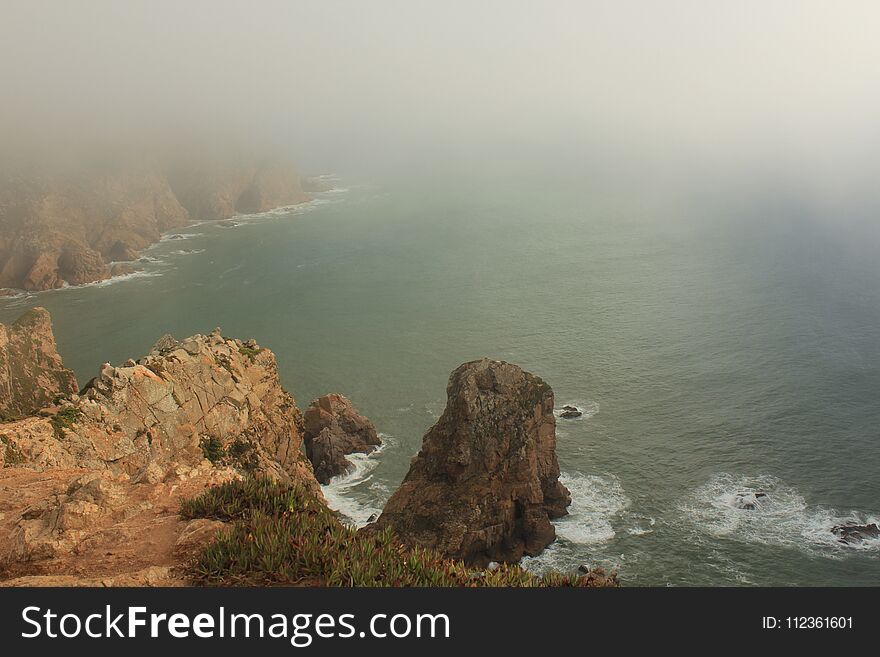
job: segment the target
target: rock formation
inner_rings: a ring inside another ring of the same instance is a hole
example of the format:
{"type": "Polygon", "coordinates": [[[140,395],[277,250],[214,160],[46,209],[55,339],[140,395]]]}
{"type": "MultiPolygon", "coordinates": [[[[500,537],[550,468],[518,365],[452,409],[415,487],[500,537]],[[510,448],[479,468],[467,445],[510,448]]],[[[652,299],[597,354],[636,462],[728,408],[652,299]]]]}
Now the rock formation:
{"type": "Polygon", "coordinates": [[[424,437],[423,444],[400,488],[392,495],[376,523],[367,526],[366,532],[390,526],[406,544],[434,548],[447,556],[459,558],[472,565],[484,566],[491,561],[517,562],[523,555],[536,555],[556,538],[551,519],[565,515],[571,499],[568,490],[558,481],[559,469],[555,449],[554,393],[546,382],[510,363],[484,359],[463,364],[452,373],[447,388],[448,403],[441,417],[424,437]]]}
{"type": "Polygon", "coordinates": [[[344,473],[350,469],[352,464],[344,457],[350,453],[371,453],[381,442],[373,425],[367,418],[359,414],[348,399],[338,394],[328,394],[313,401],[304,414],[304,442],[307,455],[312,464],[316,477],[321,484],[328,484],[331,478],[344,473]]]}
{"type": "Polygon", "coordinates": [[[850,544],[859,544],[871,539],[880,539],[880,528],[877,523],[866,523],[862,524],[856,522],[852,522],[834,526],[831,531],[841,543],[850,544]]]}
{"type": "Polygon", "coordinates": [[[48,576],[23,583],[66,583],[53,578],[59,573],[76,574],[76,582],[105,580],[115,583],[176,583],[170,569],[217,530],[220,525],[181,521],[176,511],[181,499],[249,471],[308,486],[320,496],[320,488],[302,451],[302,418],[291,396],[281,387],[273,353],[255,343],[222,337],[219,329],[206,336],[198,335],[179,341],[165,335],[144,358],[115,367],[106,363],[79,394],[71,394],[43,414],[0,424],[0,576],[48,576]]]}
{"type": "Polygon", "coordinates": [[[4,174],[0,182],[0,287],[38,291],[101,280],[111,276],[110,263],[137,260],[140,250],[157,241],[162,233],[197,220],[224,219],[236,213],[259,212],[308,200],[297,171],[283,162],[222,154],[210,157],[201,154],[182,163],[176,157],[171,164],[142,157],[137,165],[127,161],[82,166],[73,173],[62,171],[4,174]]]}
{"type": "Polygon", "coordinates": [[[54,398],[77,392],[77,383],[73,372],[63,367],[62,361],[57,349],[48,311],[39,307],[26,312],[14,323],[9,326],[0,324],[0,415],[6,418],[27,415],[52,404],[54,398]]]}

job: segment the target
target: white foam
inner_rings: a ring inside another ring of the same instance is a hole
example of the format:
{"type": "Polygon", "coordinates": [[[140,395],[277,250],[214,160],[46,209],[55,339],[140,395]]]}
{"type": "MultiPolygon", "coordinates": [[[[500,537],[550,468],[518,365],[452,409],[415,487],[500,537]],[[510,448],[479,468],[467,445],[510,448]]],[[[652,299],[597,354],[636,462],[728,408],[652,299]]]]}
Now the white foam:
{"type": "Polygon", "coordinates": [[[554,414],[557,419],[569,422],[576,420],[586,420],[596,415],[600,411],[600,406],[598,402],[579,400],[573,400],[558,404],[554,409],[554,414]],[[563,406],[574,406],[583,414],[576,418],[561,418],[561,415],[564,411],[563,406]]]}
{"type": "Polygon", "coordinates": [[[61,289],[72,289],[90,287],[105,287],[126,281],[157,277],[163,274],[158,271],[153,271],[139,270],[128,273],[111,277],[107,279],[83,284],[75,286],[67,286],[61,289]]]}
{"type": "Polygon", "coordinates": [[[631,502],[624,492],[617,477],[610,475],[591,475],[562,473],[559,480],[571,491],[572,501],[568,515],[554,522],[558,536],[570,542],[585,545],[591,545],[608,542],[615,537],[615,530],[612,522],[619,519],[622,513],[630,506],[631,502]]]}
{"type": "Polygon", "coordinates": [[[180,256],[185,255],[193,255],[203,253],[206,249],[180,249],[182,250],[177,250],[170,252],[170,255],[176,255],[180,256]]]}
{"type": "MultiPolygon", "coordinates": [[[[354,489],[372,480],[372,472],[379,463],[378,457],[388,444],[388,436],[380,433],[382,444],[375,450],[369,454],[351,454],[346,457],[352,464],[352,468],[347,472],[331,479],[329,484],[322,486],[322,490],[330,508],[340,513],[350,520],[355,526],[360,527],[368,523],[370,516],[381,514],[381,508],[366,502],[354,489]]],[[[380,486],[370,486],[372,490],[380,489],[380,486]]]]}
{"type": "Polygon", "coordinates": [[[808,505],[804,497],[794,488],[771,475],[748,476],[719,473],[698,489],[680,506],[683,516],[697,533],[746,542],[791,547],[828,556],[840,557],[852,551],[880,551],[880,539],[871,539],[850,543],[841,542],[831,531],[834,526],[848,523],[865,524],[878,522],[878,516],[856,511],[844,512],[816,505],[808,505]],[[742,499],[752,500],[756,492],[764,492],[766,496],[754,498],[754,509],[743,508],[742,499]]]}
{"type": "Polygon", "coordinates": [[[204,233],[169,233],[160,237],[159,243],[164,243],[170,241],[178,241],[191,239],[204,236],[204,233]]]}

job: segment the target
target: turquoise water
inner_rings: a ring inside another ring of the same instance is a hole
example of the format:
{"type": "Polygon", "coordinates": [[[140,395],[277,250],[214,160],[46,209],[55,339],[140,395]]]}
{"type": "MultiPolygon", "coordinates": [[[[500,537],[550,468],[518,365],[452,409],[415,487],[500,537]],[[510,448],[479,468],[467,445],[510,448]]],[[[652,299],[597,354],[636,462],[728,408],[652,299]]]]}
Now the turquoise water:
{"type": "Polygon", "coordinates": [[[569,568],[585,563],[615,567],[627,585],[880,584],[880,541],[854,548],[835,542],[829,528],[844,519],[876,520],[880,512],[880,270],[871,233],[843,240],[836,223],[794,204],[759,197],[731,204],[723,192],[681,202],[656,202],[572,175],[440,171],[385,180],[343,179],[349,190],[327,193],[308,207],[239,219],[239,226],[197,225],[149,250],[144,275],[104,285],[68,289],[2,302],[0,321],[10,321],[28,306],[43,305],[52,312],[62,355],[84,383],[106,362],[142,356],[162,333],[183,336],[221,326],[225,334],[256,339],[276,352],[283,380],[302,408],[317,395],[336,390],[349,396],[386,437],[387,446],[376,456],[359,461],[356,474],[329,487],[330,500],[359,521],[379,507],[403,477],[425,431],[444,409],[447,374],[463,361],[485,356],[511,361],[544,377],[554,388],[558,406],[571,402],[588,410],[583,419],[559,421],[558,459],[574,498],[571,515],[558,523],[559,541],[527,566],[569,568]],[[751,489],[769,493],[755,512],[733,508],[732,495],[751,489]]]}

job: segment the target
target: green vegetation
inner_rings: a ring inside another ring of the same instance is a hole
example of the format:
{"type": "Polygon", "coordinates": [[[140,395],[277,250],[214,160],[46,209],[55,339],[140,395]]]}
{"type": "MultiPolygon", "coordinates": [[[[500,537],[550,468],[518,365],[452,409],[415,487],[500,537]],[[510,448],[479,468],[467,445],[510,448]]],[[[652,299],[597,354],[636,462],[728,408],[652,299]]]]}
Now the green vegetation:
{"type": "Polygon", "coordinates": [[[239,346],[239,353],[249,358],[252,363],[255,361],[257,355],[262,352],[263,348],[253,348],[246,345],[239,346]]]}
{"type": "Polygon", "coordinates": [[[0,436],[0,441],[4,446],[4,467],[24,463],[25,459],[24,456],[16,444],[5,436],[0,436]]]}
{"type": "Polygon", "coordinates": [[[264,477],[250,477],[213,488],[181,505],[181,515],[186,518],[207,518],[233,522],[232,527],[203,549],[189,566],[190,577],[195,584],[216,585],[408,586],[505,586],[526,587],[586,585],[586,578],[553,574],[537,577],[516,566],[503,565],[484,572],[468,570],[461,562],[444,559],[432,551],[406,548],[399,544],[390,530],[364,533],[347,526],[311,492],[298,486],[278,484],[264,477]]]}
{"type": "Polygon", "coordinates": [[[23,418],[21,415],[16,413],[9,410],[0,410],[0,423],[7,423],[17,421],[23,418]]]}
{"type": "Polygon", "coordinates": [[[227,452],[221,440],[214,436],[200,438],[200,446],[206,459],[214,463],[218,462],[227,456],[227,452]]]}
{"type": "Polygon", "coordinates": [[[56,437],[63,440],[65,431],[74,425],[82,415],[82,411],[78,408],[73,406],[68,406],[60,410],[50,418],[50,423],[52,424],[56,437]]]}
{"type": "Polygon", "coordinates": [[[240,438],[236,438],[229,446],[227,451],[233,465],[246,472],[252,472],[258,467],[259,463],[255,447],[253,443],[247,440],[240,438]]]}

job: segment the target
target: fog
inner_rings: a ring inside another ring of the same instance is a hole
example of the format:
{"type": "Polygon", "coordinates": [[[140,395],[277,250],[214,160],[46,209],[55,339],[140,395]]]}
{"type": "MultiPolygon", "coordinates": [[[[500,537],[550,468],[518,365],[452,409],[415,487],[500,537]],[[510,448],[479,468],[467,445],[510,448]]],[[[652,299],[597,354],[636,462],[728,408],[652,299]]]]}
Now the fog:
{"type": "Polygon", "coordinates": [[[880,6],[868,0],[742,0],[735,2],[676,0],[426,2],[417,0],[274,2],[98,0],[42,2],[4,0],[0,33],[0,70],[3,82],[0,128],[5,155],[61,153],[126,144],[211,140],[259,144],[290,152],[305,168],[377,170],[440,157],[467,162],[477,153],[494,153],[499,160],[584,156],[647,171],[659,185],[687,173],[770,172],[785,179],[808,180],[841,197],[874,183],[880,132],[880,6]]]}

